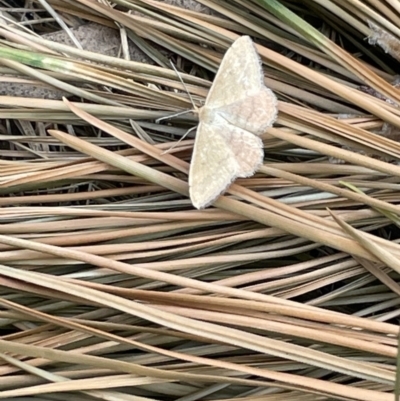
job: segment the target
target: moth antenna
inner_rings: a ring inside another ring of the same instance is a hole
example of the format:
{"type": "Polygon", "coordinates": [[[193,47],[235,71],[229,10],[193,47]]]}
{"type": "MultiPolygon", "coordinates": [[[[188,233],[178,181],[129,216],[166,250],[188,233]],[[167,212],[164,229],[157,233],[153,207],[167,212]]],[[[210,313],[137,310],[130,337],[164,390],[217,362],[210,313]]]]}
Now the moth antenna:
{"type": "MultiPolygon", "coordinates": [[[[163,120],[168,119],[182,115],[192,112],[194,108],[194,110],[198,110],[197,106],[196,106],[192,97],[186,85],[183,80],[181,75],[174,65],[170,59],[170,63],[172,67],[186,91],[191,102],[193,107],[193,109],[189,110],[187,110],[163,117],[156,119],[155,122],[158,123],[163,120]]],[[[184,134],[187,135],[187,134],[188,133],[184,134]]]]}
{"type": "Polygon", "coordinates": [[[158,123],[163,120],[172,118],[178,116],[190,113],[193,110],[189,109],[191,110],[187,110],[170,115],[156,119],[155,122],[158,123]]]}
{"type": "Polygon", "coordinates": [[[170,63],[172,67],[177,75],[184,88],[185,89],[192,104],[194,110],[197,110],[197,106],[196,106],[192,97],[186,85],[183,80],[181,75],[174,65],[170,59],[170,63]]]}
{"type": "Polygon", "coordinates": [[[177,146],[190,132],[197,128],[197,126],[195,126],[186,131],[186,132],[175,144],[163,152],[162,151],[161,155],[165,154],[169,152],[177,146]]]}

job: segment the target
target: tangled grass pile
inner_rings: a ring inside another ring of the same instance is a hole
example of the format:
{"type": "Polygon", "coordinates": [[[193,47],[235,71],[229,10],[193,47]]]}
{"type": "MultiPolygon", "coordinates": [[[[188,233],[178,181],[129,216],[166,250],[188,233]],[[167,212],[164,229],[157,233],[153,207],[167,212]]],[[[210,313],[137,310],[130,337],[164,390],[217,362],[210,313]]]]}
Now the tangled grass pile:
{"type": "Polygon", "coordinates": [[[346,1],[234,0],[167,1],[145,0],[33,0],[25,2],[2,0],[0,31],[0,321],[3,327],[0,342],[0,398],[48,399],[157,400],[336,400],[391,401],[395,398],[400,284],[399,206],[400,198],[400,109],[399,72],[400,6],[397,2],[346,1]],[[279,99],[277,122],[262,135],[265,153],[264,164],[252,178],[238,179],[210,208],[195,210],[188,197],[187,175],[196,131],[183,135],[197,123],[195,114],[184,114],[156,123],[157,118],[170,116],[192,108],[190,96],[198,108],[204,101],[224,52],[239,35],[251,35],[263,62],[265,81],[279,99]]]}

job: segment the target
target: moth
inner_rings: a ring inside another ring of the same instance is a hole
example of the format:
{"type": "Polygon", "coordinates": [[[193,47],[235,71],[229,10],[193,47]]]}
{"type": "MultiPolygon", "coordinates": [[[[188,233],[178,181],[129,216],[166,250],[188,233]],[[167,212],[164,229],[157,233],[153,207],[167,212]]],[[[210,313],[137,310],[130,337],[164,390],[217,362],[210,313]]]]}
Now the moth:
{"type": "Polygon", "coordinates": [[[264,75],[261,65],[261,61],[254,44],[249,36],[242,36],[235,41],[227,51],[224,56],[203,107],[198,110],[199,116],[199,122],[190,166],[189,179],[189,188],[191,203],[198,209],[205,208],[214,202],[229,186],[238,177],[251,177],[262,163],[264,155],[262,141],[259,136],[263,134],[268,127],[272,126],[277,116],[277,100],[275,95],[264,83],[264,75]]]}

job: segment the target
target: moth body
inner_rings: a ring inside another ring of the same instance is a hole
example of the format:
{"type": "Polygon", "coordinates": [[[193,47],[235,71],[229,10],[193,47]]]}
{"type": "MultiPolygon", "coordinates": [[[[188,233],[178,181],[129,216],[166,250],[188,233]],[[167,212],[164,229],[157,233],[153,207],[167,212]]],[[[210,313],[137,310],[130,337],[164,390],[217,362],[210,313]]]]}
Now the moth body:
{"type": "Polygon", "coordinates": [[[214,202],[229,186],[237,177],[249,177],[259,168],[263,160],[263,145],[259,136],[275,121],[277,110],[277,101],[273,92],[264,85],[264,76],[256,49],[250,37],[242,36],[233,43],[226,53],[221,64],[203,107],[199,109],[199,121],[189,174],[189,190],[192,203],[198,209],[206,207],[214,202]]]}

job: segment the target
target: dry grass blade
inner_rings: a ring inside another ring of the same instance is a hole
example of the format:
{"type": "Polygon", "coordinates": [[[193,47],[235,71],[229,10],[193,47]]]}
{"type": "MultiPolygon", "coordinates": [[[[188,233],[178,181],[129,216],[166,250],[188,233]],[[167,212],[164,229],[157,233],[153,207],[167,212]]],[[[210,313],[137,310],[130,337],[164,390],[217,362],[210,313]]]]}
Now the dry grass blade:
{"type": "Polygon", "coordinates": [[[364,248],[366,249],[378,259],[386,265],[391,267],[395,271],[399,273],[400,271],[400,265],[397,258],[393,257],[391,253],[387,252],[372,241],[371,241],[363,235],[359,233],[349,225],[342,221],[338,218],[336,216],[332,215],[337,222],[348,232],[361,243],[364,248]]]}

